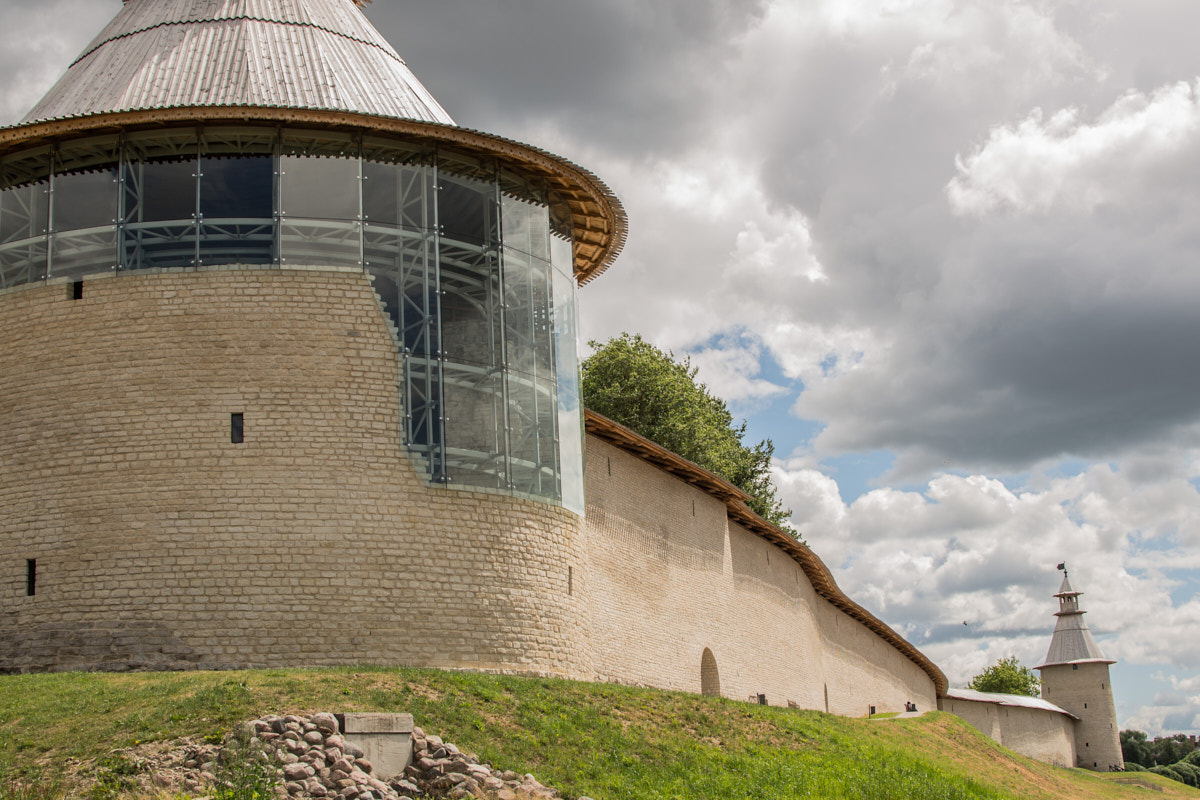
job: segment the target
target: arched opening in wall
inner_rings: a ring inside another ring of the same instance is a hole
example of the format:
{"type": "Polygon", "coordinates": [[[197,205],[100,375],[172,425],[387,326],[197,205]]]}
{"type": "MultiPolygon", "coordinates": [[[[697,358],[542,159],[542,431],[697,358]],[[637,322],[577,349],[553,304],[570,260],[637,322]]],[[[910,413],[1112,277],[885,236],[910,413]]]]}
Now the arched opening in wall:
{"type": "Polygon", "coordinates": [[[714,655],[710,649],[705,648],[702,655],[701,666],[701,693],[706,696],[720,696],[721,692],[718,668],[714,655]]]}

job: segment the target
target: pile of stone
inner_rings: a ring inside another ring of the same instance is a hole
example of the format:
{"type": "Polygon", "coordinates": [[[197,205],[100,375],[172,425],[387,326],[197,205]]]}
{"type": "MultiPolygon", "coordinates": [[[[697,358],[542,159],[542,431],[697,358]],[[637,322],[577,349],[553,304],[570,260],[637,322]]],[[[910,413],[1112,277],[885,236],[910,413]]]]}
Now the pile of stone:
{"type": "Polygon", "coordinates": [[[406,776],[429,797],[448,797],[454,800],[461,798],[485,798],[489,800],[553,800],[559,796],[557,790],[542,785],[531,774],[519,775],[511,771],[500,772],[481,762],[475,755],[461,752],[454,744],[445,742],[438,736],[424,733],[418,726],[413,729],[414,762],[406,769],[406,776]]]}
{"type": "Polygon", "coordinates": [[[237,733],[228,735],[221,746],[192,746],[183,755],[181,766],[186,770],[183,789],[205,792],[223,778],[223,766],[236,759],[256,758],[277,766],[282,776],[284,796],[298,800],[321,798],[328,800],[416,800],[420,798],[479,798],[483,800],[557,800],[559,792],[540,783],[531,775],[497,770],[435,735],[427,735],[418,727],[413,728],[413,760],[402,775],[377,778],[374,767],[365,757],[364,751],[341,733],[337,717],[328,712],[310,715],[265,716],[240,726],[237,733]]]}

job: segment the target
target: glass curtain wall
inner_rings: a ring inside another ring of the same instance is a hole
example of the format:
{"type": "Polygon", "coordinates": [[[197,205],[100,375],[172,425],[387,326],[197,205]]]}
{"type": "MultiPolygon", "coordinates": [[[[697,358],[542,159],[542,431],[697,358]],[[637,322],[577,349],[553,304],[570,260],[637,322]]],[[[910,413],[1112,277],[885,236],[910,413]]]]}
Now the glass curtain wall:
{"type": "Polygon", "coordinates": [[[405,442],[422,457],[429,481],[550,499],[582,514],[582,414],[579,402],[575,294],[568,211],[546,188],[490,162],[393,139],[336,132],[250,128],[211,128],[146,132],[82,140],[0,159],[0,289],[55,278],[77,278],[105,271],[188,268],[225,264],[356,267],[370,274],[401,353],[405,442]]]}

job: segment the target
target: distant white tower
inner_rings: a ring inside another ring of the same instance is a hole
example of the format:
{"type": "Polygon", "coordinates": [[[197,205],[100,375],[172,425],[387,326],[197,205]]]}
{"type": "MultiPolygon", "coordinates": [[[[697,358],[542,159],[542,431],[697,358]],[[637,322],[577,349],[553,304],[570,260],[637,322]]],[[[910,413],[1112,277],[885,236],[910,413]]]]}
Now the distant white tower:
{"type": "Polygon", "coordinates": [[[1103,656],[1083,618],[1084,612],[1079,606],[1078,598],[1081,593],[1072,588],[1064,564],[1060,564],[1064,578],[1058,594],[1061,609],[1054,615],[1058,618],[1045,662],[1036,668],[1041,672],[1042,697],[1080,718],[1076,728],[1076,766],[1102,771],[1124,768],[1108,666],[1116,662],[1103,656]]]}

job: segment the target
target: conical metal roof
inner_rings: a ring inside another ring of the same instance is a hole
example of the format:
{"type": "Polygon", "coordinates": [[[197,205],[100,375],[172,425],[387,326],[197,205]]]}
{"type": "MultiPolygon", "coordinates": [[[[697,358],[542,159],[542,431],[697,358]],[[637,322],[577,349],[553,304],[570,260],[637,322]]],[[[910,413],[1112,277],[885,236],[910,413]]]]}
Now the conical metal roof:
{"type": "Polygon", "coordinates": [[[393,48],[362,14],[354,0],[126,0],[124,7],[21,123],[117,112],[199,106],[251,106],[343,111],[453,125],[453,120],[422,85],[393,48]]]}
{"type": "Polygon", "coordinates": [[[1059,592],[1054,595],[1060,602],[1060,610],[1056,613],[1057,621],[1048,652],[1043,664],[1035,668],[1040,669],[1050,666],[1090,662],[1115,663],[1115,661],[1105,658],[1094,639],[1084,619],[1085,612],[1079,606],[1077,597],[1083,593],[1074,590],[1065,574],[1059,592]]]}

